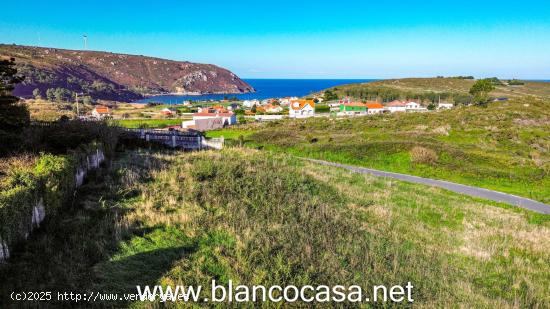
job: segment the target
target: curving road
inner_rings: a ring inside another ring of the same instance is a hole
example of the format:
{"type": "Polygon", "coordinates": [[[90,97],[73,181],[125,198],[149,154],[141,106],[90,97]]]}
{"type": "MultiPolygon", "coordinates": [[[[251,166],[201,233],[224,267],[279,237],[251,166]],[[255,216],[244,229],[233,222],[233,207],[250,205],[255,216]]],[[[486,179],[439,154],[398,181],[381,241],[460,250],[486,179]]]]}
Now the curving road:
{"type": "Polygon", "coordinates": [[[414,183],[416,183],[443,188],[455,192],[471,196],[509,204],[515,206],[527,209],[544,214],[550,214],[550,205],[545,204],[534,200],[513,195],[496,191],[454,183],[446,181],[420,177],[390,172],[380,171],[378,170],[343,164],[313,159],[306,159],[309,161],[324,165],[344,168],[354,172],[365,174],[369,174],[382,177],[387,177],[414,183]]]}

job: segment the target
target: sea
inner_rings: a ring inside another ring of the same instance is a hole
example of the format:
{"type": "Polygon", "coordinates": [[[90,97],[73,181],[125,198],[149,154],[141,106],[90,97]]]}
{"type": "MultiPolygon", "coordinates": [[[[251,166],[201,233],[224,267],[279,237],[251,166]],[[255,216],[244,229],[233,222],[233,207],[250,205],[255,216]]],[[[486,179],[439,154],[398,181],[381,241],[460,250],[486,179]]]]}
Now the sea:
{"type": "Polygon", "coordinates": [[[255,88],[257,92],[240,94],[216,94],[194,95],[162,95],[150,97],[136,101],[135,103],[141,103],[156,102],[170,104],[181,104],[185,101],[197,101],[220,100],[227,98],[237,98],[241,100],[254,99],[260,100],[270,98],[293,97],[291,96],[302,97],[320,91],[324,89],[340,85],[356,83],[363,83],[377,81],[374,79],[242,79],[255,88]]]}

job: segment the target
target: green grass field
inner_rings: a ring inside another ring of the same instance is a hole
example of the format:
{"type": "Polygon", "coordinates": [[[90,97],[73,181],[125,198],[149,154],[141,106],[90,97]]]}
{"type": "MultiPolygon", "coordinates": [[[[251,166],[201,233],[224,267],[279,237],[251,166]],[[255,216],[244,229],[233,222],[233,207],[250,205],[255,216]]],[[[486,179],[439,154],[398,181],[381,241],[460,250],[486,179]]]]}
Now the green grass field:
{"type": "MultiPolygon", "coordinates": [[[[406,78],[402,79],[395,79],[385,80],[367,83],[342,85],[331,88],[339,97],[350,96],[362,96],[369,99],[377,99],[372,93],[378,93],[382,95],[391,93],[396,95],[402,99],[416,99],[421,96],[431,93],[435,94],[435,99],[437,99],[437,95],[443,95],[443,100],[453,100],[451,95],[448,99],[446,94],[463,95],[467,95],[475,80],[452,78],[406,78]]],[[[550,99],[550,83],[546,82],[525,81],[523,85],[506,85],[507,81],[503,81],[503,85],[499,85],[489,94],[494,97],[501,97],[518,98],[526,96],[532,96],[540,98],[550,99]]]]}
{"type": "Polygon", "coordinates": [[[128,119],[112,120],[112,122],[120,126],[128,128],[165,128],[169,126],[180,125],[184,121],[191,119],[177,119],[128,119]]]}
{"type": "Polygon", "coordinates": [[[463,107],[452,110],[429,113],[414,113],[373,116],[350,119],[314,118],[303,120],[290,120],[248,127],[242,126],[234,132],[231,128],[214,133],[231,139],[241,134],[249,147],[292,154],[299,157],[307,157],[445,180],[492,189],[535,199],[550,204],[550,102],[530,98],[524,98],[507,102],[491,103],[489,107],[463,107]],[[427,161],[411,154],[415,146],[433,153],[436,159],[427,161]]]}
{"type": "MultiPolygon", "coordinates": [[[[413,283],[414,305],[422,307],[544,308],[550,306],[547,287],[550,283],[550,217],[451,193],[444,190],[352,173],[337,168],[315,165],[289,156],[236,148],[221,151],[181,154],[138,152],[128,152],[112,163],[113,171],[98,175],[78,192],[76,207],[49,222],[20,249],[11,263],[0,268],[0,276],[11,279],[0,281],[0,293],[23,290],[86,290],[116,292],[133,292],[136,284],[209,284],[211,278],[226,284],[230,279],[239,284],[252,285],[357,284],[367,288],[373,285],[413,283]]],[[[151,307],[149,303],[117,303],[118,306],[151,307]]],[[[170,307],[187,307],[180,303],[170,307]]]]}

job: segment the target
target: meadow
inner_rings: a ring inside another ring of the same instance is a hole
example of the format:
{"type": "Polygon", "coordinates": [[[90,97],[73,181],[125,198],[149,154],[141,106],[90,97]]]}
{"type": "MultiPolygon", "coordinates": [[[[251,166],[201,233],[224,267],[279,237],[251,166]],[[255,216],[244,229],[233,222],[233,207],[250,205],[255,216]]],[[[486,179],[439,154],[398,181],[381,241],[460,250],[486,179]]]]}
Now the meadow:
{"type": "MultiPolygon", "coordinates": [[[[413,283],[415,305],[422,307],[520,307],[543,308],[550,305],[547,288],[550,283],[550,217],[433,188],[347,172],[336,168],[316,165],[288,155],[273,154],[244,148],[233,148],[217,152],[186,153],[127,151],[112,162],[110,169],[98,172],[79,191],[74,205],[54,219],[48,219],[40,232],[18,248],[11,263],[0,268],[0,276],[11,279],[0,282],[0,294],[15,290],[67,290],[121,292],[134,292],[136,284],[200,284],[208,286],[211,279],[226,284],[230,279],[239,284],[254,285],[357,284],[366,288],[372,285],[413,283]]],[[[146,303],[123,303],[135,308],[152,306],[146,303]]],[[[181,303],[164,305],[170,307],[189,307],[181,303]]],[[[197,306],[214,306],[200,302],[197,306]]],[[[263,304],[269,308],[278,304],[263,304]]]]}
{"type": "Polygon", "coordinates": [[[400,113],[351,118],[315,118],[248,125],[207,133],[211,136],[237,137],[244,141],[244,145],[269,151],[282,152],[297,156],[319,159],[444,180],[496,190],[550,203],[550,105],[548,101],[532,98],[523,98],[504,102],[490,103],[488,107],[461,107],[451,110],[426,113],[400,113]]]}
{"type": "MultiPolygon", "coordinates": [[[[378,99],[382,98],[386,101],[390,101],[394,99],[411,99],[415,100],[422,99],[425,101],[436,102],[440,99],[443,101],[449,101],[462,104],[470,102],[469,91],[472,86],[476,81],[472,79],[454,78],[404,78],[402,79],[392,79],[366,83],[342,85],[330,88],[331,91],[341,98],[347,96],[366,99],[378,99]]],[[[550,83],[546,82],[530,81],[521,81],[519,85],[510,84],[510,81],[503,80],[495,85],[495,89],[489,94],[493,97],[522,98],[520,97],[531,96],[544,99],[550,99],[550,83]]]]}
{"type": "Polygon", "coordinates": [[[182,121],[190,120],[190,118],[186,119],[181,119],[178,118],[174,119],[123,119],[111,120],[112,123],[122,127],[129,128],[165,128],[169,126],[181,125],[182,121]]]}

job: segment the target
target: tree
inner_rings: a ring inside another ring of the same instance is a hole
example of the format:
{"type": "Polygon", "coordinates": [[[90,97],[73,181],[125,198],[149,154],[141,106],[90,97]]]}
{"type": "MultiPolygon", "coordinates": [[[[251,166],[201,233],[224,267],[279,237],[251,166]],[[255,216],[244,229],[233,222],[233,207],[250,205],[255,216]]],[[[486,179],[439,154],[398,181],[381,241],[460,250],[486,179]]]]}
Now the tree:
{"type": "Polygon", "coordinates": [[[40,89],[37,88],[33,90],[33,96],[36,100],[37,98],[37,100],[42,98],[41,95],[40,89]]]}
{"type": "Polygon", "coordinates": [[[15,87],[15,85],[23,81],[23,77],[17,75],[17,70],[15,67],[15,59],[11,58],[10,60],[1,60],[0,63],[0,130],[8,131],[19,131],[24,127],[28,125],[30,118],[26,105],[18,104],[19,98],[12,95],[12,92],[15,87]]]}
{"type": "Polygon", "coordinates": [[[428,110],[435,110],[437,106],[436,107],[435,103],[431,102],[433,103],[430,103],[427,107],[428,110]]]}
{"type": "Polygon", "coordinates": [[[469,92],[474,97],[473,100],[475,104],[480,105],[485,105],[488,101],[488,95],[491,91],[495,89],[495,88],[491,79],[480,79],[482,80],[477,80],[471,88],[469,92]]]}
{"type": "Polygon", "coordinates": [[[256,104],[254,104],[251,109],[252,114],[253,113],[256,113],[257,112],[257,108],[256,104]]]}
{"type": "MultiPolygon", "coordinates": [[[[331,101],[339,99],[338,98],[337,94],[336,94],[332,91],[329,89],[325,91],[324,96],[324,101],[326,102],[331,101]]],[[[336,91],[336,88],[335,89],[336,91]]]]}
{"type": "Polygon", "coordinates": [[[53,88],[48,88],[46,92],[46,97],[48,101],[54,101],[55,99],[55,89],[53,88]]]}
{"type": "Polygon", "coordinates": [[[64,88],[56,88],[54,92],[55,100],[58,102],[66,102],[71,100],[72,95],[71,91],[68,90],[64,88]]]}
{"type": "Polygon", "coordinates": [[[30,119],[29,112],[26,105],[18,104],[19,98],[12,95],[12,92],[15,87],[15,85],[23,81],[23,77],[17,75],[17,70],[15,67],[15,59],[11,58],[10,60],[0,60],[0,143],[2,146],[0,152],[9,148],[4,146],[13,145],[18,135],[23,129],[29,125],[30,119]]]}
{"type": "Polygon", "coordinates": [[[92,96],[83,96],[82,99],[82,103],[86,105],[89,105],[93,103],[93,101],[91,97],[92,96]]]}

